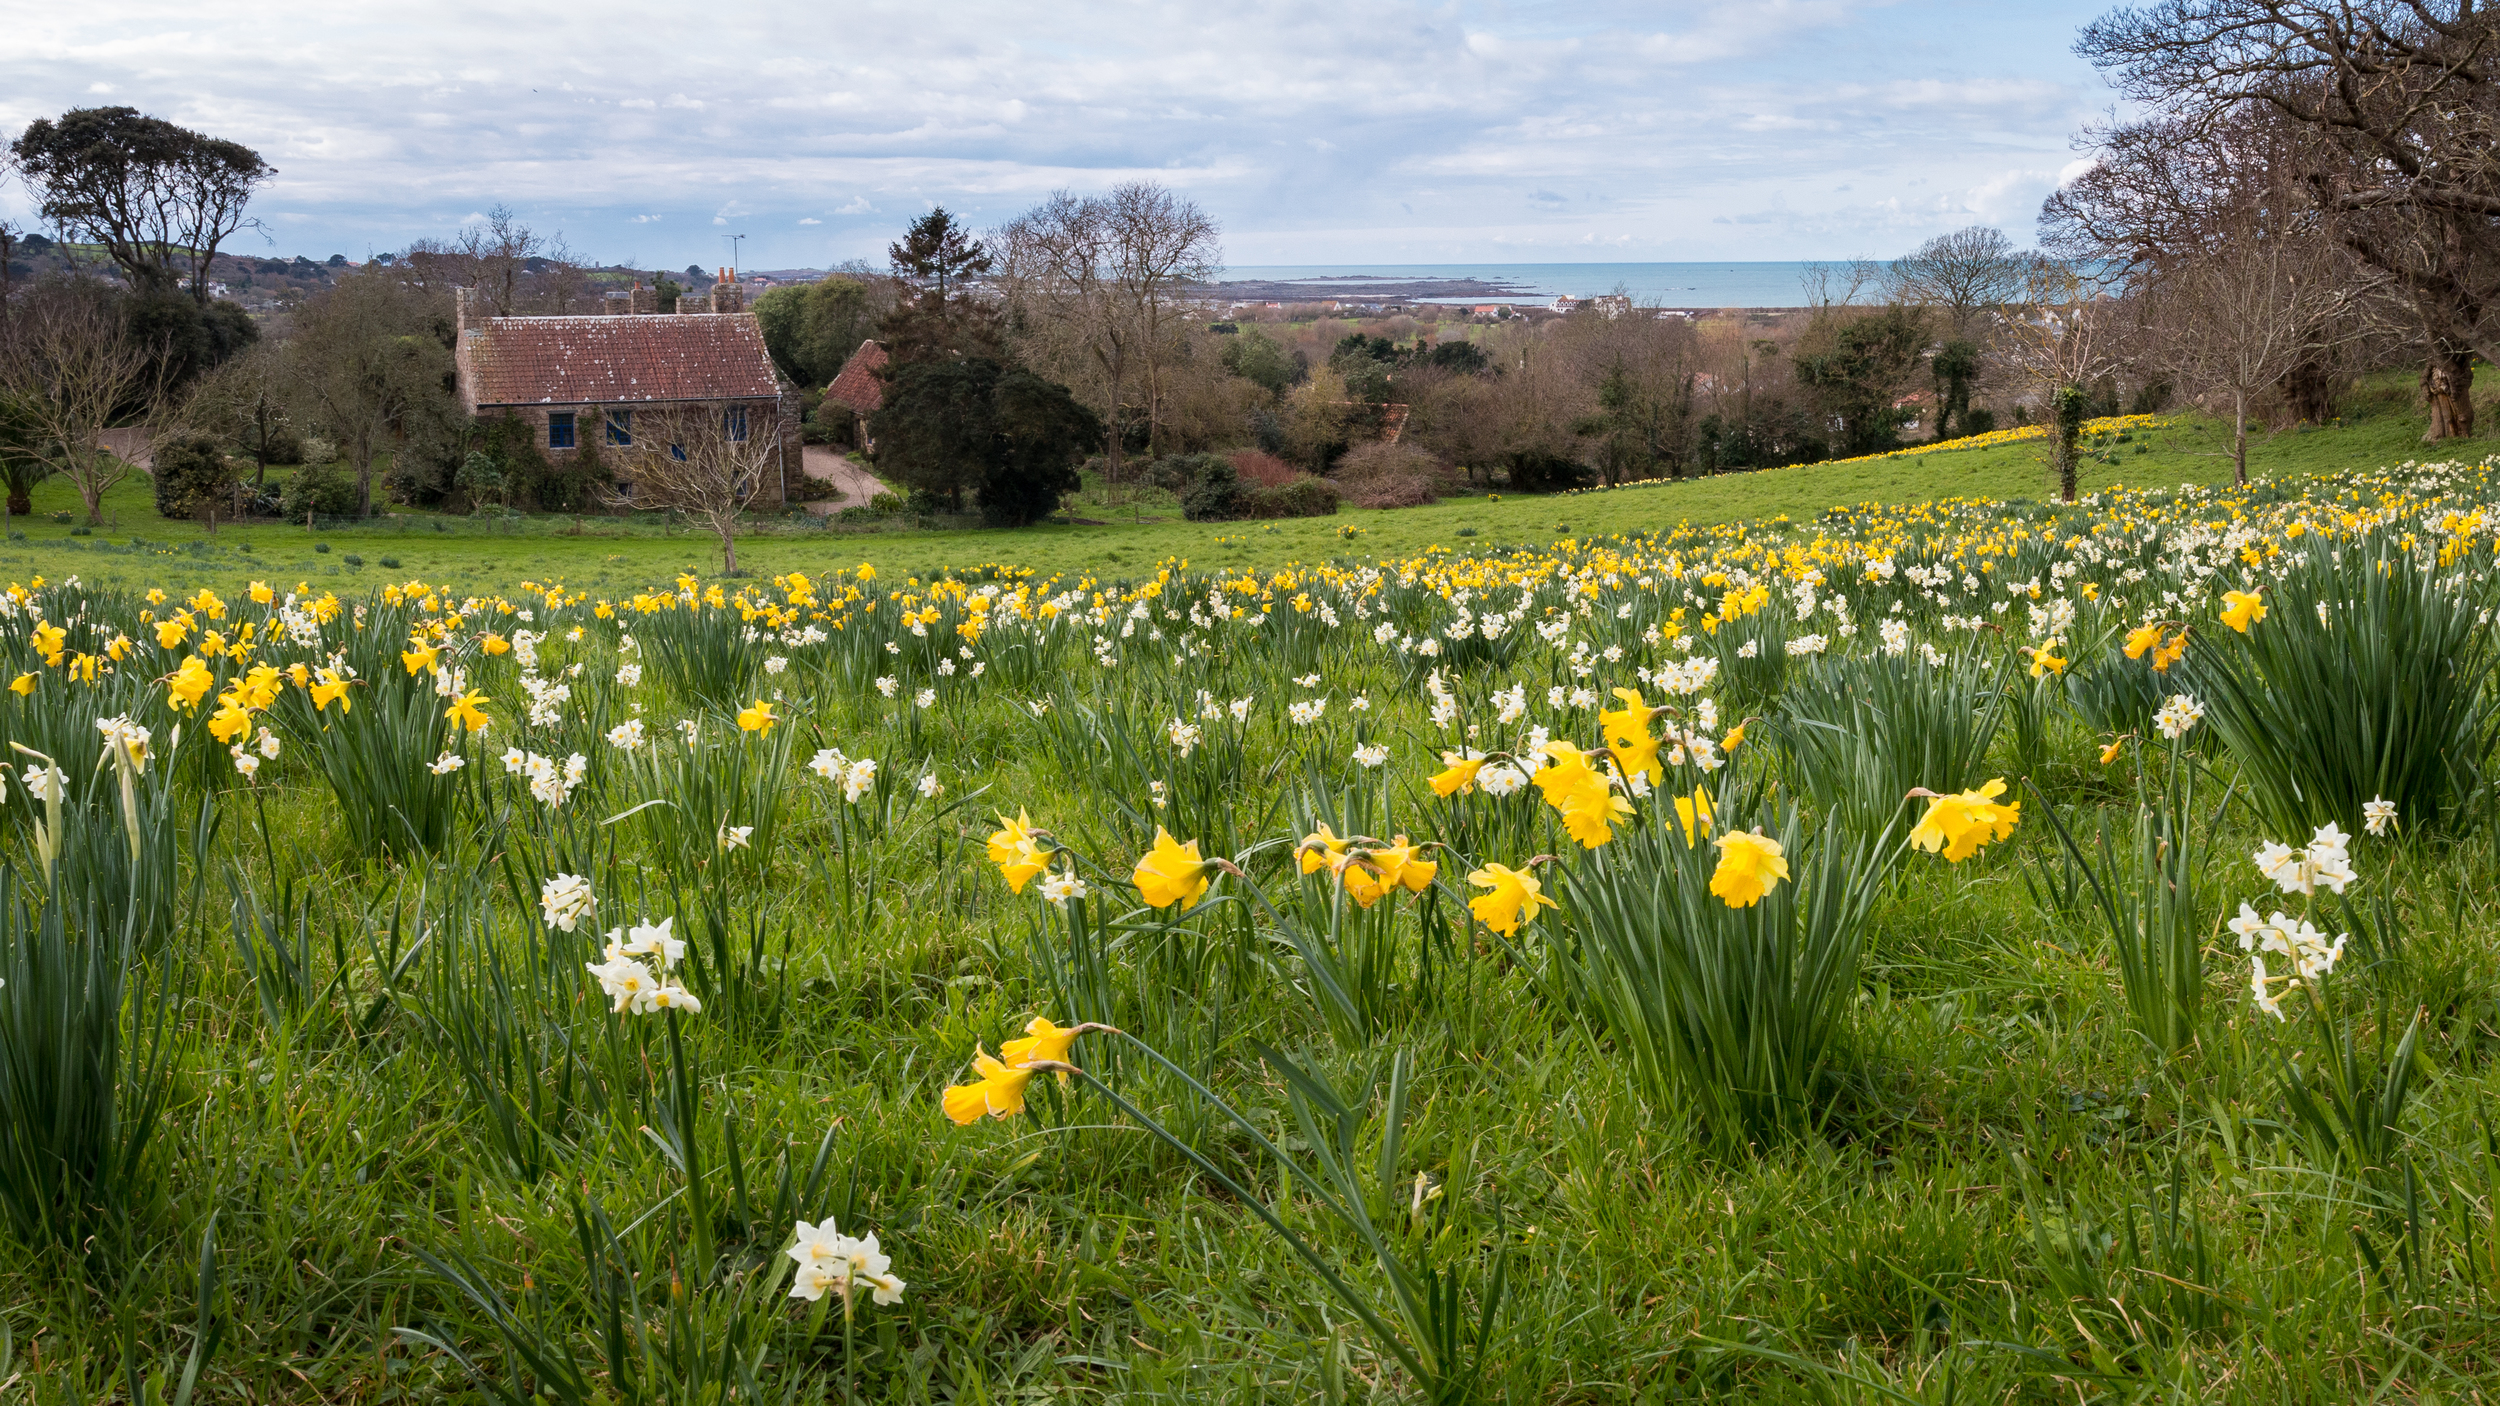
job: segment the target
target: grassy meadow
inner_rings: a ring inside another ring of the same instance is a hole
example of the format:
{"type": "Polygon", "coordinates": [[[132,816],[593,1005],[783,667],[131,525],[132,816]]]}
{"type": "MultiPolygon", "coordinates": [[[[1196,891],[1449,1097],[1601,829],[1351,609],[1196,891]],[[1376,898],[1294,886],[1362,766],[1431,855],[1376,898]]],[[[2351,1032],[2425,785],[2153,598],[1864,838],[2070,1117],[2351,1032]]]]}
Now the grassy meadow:
{"type": "Polygon", "coordinates": [[[0,558],[0,742],[0,1399],[69,1402],[1668,1402],[2469,1401],[2500,1388],[2500,905],[2492,775],[2500,468],[2424,466],[2397,409],[2263,446],[2264,483],[2235,493],[2206,421],[2113,440],[2077,506],[2046,505],[2033,445],[1278,525],[1135,523],[996,534],[754,537],[744,580],[715,581],[701,536],[185,528],[144,518],[82,538],[39,516],[0,558]]]}
{"type": "MultiPolygon", "coordinates": [[[[865,560],[890,577],[925,579],[987,562],[1029,567],[1041,575],[1144,576],[1169,557],[1208,569],[1258,568],[1493,544],[1544,547],[1563,541],[1731,522],[1811,519],[1834,507],[1958,497],[2038,501],[2054,495],[2043,443],[2032,441],[1657,483],[1555,498],[1484,494],[1423,507],[1268,523],[1185,523],[1168,494],[1106,495],[1093,485],[1060,520],[1013,532],[828,530],[819,523],[762,524],[740,543],[741,565],[758,574],[846,570],[865,560]]],[[[33,520],[12,524],[26,539],[0,542],[0,574],[78,574],[84,581],[232,590],[255,578],[354,591],[397,571],[468,593],[510,590],[517,561],[524,574],[605,593],[630,591],[688,570],[709,577],[719,569],[718,542],[697,529],[667,531],[595,518],[476,519],[410,511],[372,527],[256,525],[205,530],[155,514],[144,476],[134,475],[107,497],[108,525],[76,537],[84,509],[64,480],[37,485],[33,520]]],[[[2343,423],[2252,436],[2251,476],[2287,478],[2422,458],[2421,419],[2408,387],[2395,378],[2372,378],[2351,397],[2343,423]]],[[[2081,467],[2085,490],[2229,482],[2229,425],[2191,412],[2105,448],[2081,467]]]]}

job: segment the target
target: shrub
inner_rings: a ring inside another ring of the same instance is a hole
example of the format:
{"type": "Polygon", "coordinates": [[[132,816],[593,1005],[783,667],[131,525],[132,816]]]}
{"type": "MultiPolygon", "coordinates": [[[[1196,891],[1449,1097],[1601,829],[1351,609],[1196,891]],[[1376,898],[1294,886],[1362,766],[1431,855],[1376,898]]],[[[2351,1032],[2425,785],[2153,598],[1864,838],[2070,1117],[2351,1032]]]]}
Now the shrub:
{"type": "Polygon", "coordinates": [[[1250,488],[1240,497],[1240,516],[1253,519],[1295,518],[1333,515],[1339,511],[1340,496],[1337,486],[1324,479],[1308,475],[1298,475],[1283,484],[1250,488]]]}
{"type": "Polygon", "coordinates": [[[249,452],[258,446],[261,461],[272,466],[293,466],[305,463],[307,451],[305,440],[292,429],[283,424],[269,429],[265,444],[256,446],[254,432],[246,430],[243,448],[249,452]]]}
{"type": "Polygon", "coordinates": [[[353,516],[358,506],[356,481],[334,462],[312,462],[299,467],[286,482],[280,496],[281,512],[286,518],[299,519],[309,513],[320,516],[353,516]]]}
{"type": "Polygon", "coordinates": [[[1568,456],[1542,450],[1527,450],[1508,453],[1502,459],[1510,488],[1519,492],[1538,493],[1556,492],[1591,486],[1597,479],[1595,471],[1579,461],[1568,456]]]}
{"type": "Polygon", "coordinates": [[[1190,456],[1194,463],[1194,473],[1180,497],[1183,514],[1188,521],[1223,521],[1241,516],[1245,494],[1238,476],[1229,460],[1213,455],[1190,456]]]}
{"type": "Polygon", "coordinates": [[[231,489],[238,476],[232,471],[218,442],[204,435],[190,434],[176,437],[157,448],[151,469],[157,511],[169,518],[192,518],[206,512],[231,508],[231,489]]]}
{"type": "Polygon", "coordinates": [[[1291,464],[1275,455],[1259,449],[1243,449],[1234,452],[1227,457],[1237,476],[1245,483],[1257,488],[1278,488],[1306,476],[1291,464]]]}
{"type": "Polygon", "coordinates": [[[1399,508],[1433,503],[1449,483],[1448,475],[1435,457],[1428,452],[1410,445],[1374,441],[1351,449],[1337,462],[1333,477],[1347,500],[1362,508],[1399,508]]]}
{"type": "Polygon", "coordinates": [[[307,464],[327,464],[337,460],[339,451],[334,441],[316,436],[304,438],[301,442],[302,455],[299,462],[307,464]]]}

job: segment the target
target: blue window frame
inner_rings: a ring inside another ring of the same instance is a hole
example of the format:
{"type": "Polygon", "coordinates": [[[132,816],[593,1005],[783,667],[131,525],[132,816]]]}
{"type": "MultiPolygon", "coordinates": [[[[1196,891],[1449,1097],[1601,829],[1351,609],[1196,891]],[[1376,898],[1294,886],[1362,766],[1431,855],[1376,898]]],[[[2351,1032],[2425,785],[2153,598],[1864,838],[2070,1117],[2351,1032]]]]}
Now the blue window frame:
{"type": "Polygon", "coordinates": [[[681,462],[686,461],[687,456],[682,444],[671,444],[669,448],[669,453],[674,460],[681,462]]]}
{"type": "Polygon", "coordinates": [[[631,427],[632,411],[622,409],[611,409],[606,414],[606,432],[608,444],[618,446],[631,446],[633,442],[631,427]]]}
{"type": "Polygon", "coordinates": [[[726,436],[730,441],[745,441],[748,436],[747,408],[743,406],[731,406],[725,411],[724,424],[726,436]]]}
{"type": "Polygon", "coordinates": [[[576,415],[570,412],[551,412],[548,417],[548,447],[558,449],[567,449],[575,447],[576,415]]]}

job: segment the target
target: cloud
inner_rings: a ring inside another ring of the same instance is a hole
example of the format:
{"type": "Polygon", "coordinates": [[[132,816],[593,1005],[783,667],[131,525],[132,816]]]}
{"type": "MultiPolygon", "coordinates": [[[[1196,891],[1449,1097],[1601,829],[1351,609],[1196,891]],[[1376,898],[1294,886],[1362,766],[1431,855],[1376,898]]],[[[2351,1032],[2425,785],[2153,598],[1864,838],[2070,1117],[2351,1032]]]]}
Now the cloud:
{"type": "Polygon", "coordinates": [[[796,222],[801,226],[816,226],[822,224],[822,220],[812,217],[805,217],[796,222]]]}
{"type": "Polygon", "coordinates": [[[680,11],[646,0],[615,0],[599,13],[454,9],[418,28],[391,11],[284,0],[198,0],[171,23],[157,0],[104,0],[15,16],[0,58],[0,130],[91,101],[95,92],[254,146],[280,169],[255,211],[319,246],[397,248],[501,202],[588,253],[716,262],[707,229],[753,228],[746,258],[761,263],[878,255],[909,215],[938,204],[988,227],[1052,192],[1159,179],[1210,210],[1236,262],[1448,260],[1472,257],[1786,258],[1884,251],[1977,219],[2023,223],[2106,93],[2067,48],[2077,16],[2054,6],[1971,6],[1964,0],[1586,0],[1567,8],[1402,0],[1289,0],[1191,11],[1185,26],[1128,6],[1071,7],[1045,14],[1007,0],[963,0],[951,7],[864,0],[836,44],[788,43],[786,15],[723,7],[688,44],[680,11]],[[648,244],[663,217],[686,247],[648,244]]]}

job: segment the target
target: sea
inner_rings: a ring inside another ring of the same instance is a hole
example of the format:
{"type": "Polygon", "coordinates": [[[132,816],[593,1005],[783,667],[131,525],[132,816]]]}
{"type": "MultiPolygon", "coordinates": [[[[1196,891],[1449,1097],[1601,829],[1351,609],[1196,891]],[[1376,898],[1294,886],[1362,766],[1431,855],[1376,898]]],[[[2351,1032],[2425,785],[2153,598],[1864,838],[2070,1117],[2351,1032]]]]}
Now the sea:
{"type": "Polygon", "coordinates": [[[1728,261],[1722,262],[1568,263],[1506,263],[1258,266],[1228,267],[1219,277],[1218,284],[1237,282],[1312,284],[1324,286],[1331,295],[1360,299],[1365,285],[1471,279],[1506,291],[1481,295],[1480,302],[1547,303],[1559,296],[1585,297],[1623,291],[1639,304],[1676,308],[1797,307],[1808,301],[1802,282],[1809,265],[1803,262],[1728,261]]]}

